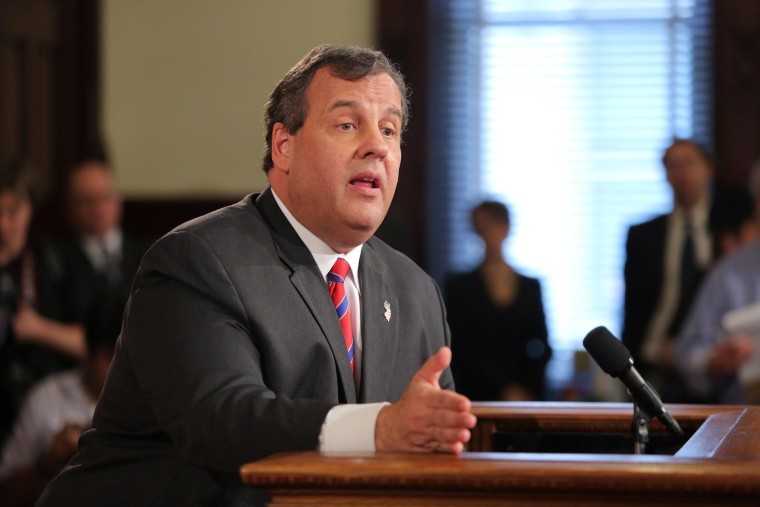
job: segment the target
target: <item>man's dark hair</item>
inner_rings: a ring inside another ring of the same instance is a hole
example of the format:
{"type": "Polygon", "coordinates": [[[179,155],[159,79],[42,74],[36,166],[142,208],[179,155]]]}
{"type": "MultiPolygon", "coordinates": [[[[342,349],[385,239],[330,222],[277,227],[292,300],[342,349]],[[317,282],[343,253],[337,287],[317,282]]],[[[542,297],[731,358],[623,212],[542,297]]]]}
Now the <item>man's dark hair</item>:
{"type": "Polygon", "coordinates": [[[294,134],[303,126],[308,110],[306,93],[316,71],[322,68],[328,68],[332,76],[349,81],[355,81],[367,76],[387,73],[395,82],[400,92],[402,113],[402,133],[406,127],[409,115],[409,104],[406,85],[403,77],[397,68],[382,52],[366,48],[326,44],[314,48],[285,75],[272,92],[266,106],[265,119],[265,131],[266,146],[263,158],[263,169],[266,174],[273,166],[271,147],[273,125],[278,122],[283,123],[289,134],[294,134]]]}
{"type": "Polygon", "coordinates": [[[27,159],[21,158],[15,158],[5,163],[0,169],[0,192],[4,192],[9,191],[14,193],[36,205],[39,197],[37,193],[38,188],[36,184],[35,176],[35,172],[31,164],[27,159]]]}
{"type": "Polygon", "coordinates": [[[104,172],[114,177],[114,171],[110,164],[107,160],[99,158],[86,158],[78,161],[71,166],[67,175],[66,176],[66,191],[69,195],[72,190],[72,182],[75,175],[79,172],[87,168],[95,167],[104,172]]]}
{"type": "Polygon", "coordinates": [[[716,191],[709,215],[709,223],[714,237],[719,237],[725,234],[735,235],[739,233],[744,225],[755,217],[755,205],[752,194],[746,188],[721,188],[716,191]]]}
{"type": "Polygon", "coordinates": [[[662,165],[667,168],[667,161],[669,153],[674,146],[681,144],[692,146],[697,151],[700,156],[709,166],[714,168],[714,158],[708,149],[702,144],[694,140],[681,138],[674,138],[670,145],[665,150],[662,157],[662,165]]]}

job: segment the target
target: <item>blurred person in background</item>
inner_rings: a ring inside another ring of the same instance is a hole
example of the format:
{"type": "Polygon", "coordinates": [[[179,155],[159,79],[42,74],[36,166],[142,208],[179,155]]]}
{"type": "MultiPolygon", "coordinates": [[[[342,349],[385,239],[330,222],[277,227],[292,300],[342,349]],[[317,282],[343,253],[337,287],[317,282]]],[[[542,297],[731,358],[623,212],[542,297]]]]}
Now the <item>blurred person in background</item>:
{"type": "Polygon", "coordinates": [[[471,211],[472,226],[484,245],[484,258],[474,271],[451,277],[446,286],[446,303],[452,338],[452,370],[458,391],[473,400],[506,400],[511,401],[540,400],[545,398],[545,369],[552,352],[548,342],[548,334],[539,280],[519,274],[504,258],[503,246],[510,232],[510,217],[508,209],[502,202],[484,201],[471,211]]]}
{"type": "MultiPolygon", "coordinates": [[[[755,374],[743,379],[739,376],[742,368],[750,361],[757,348],[756,341],[760,336],[757,331],[760,326],[760,307],[756,313],[755,331],[724,328],[724,316],[728,312],[760,303],[760,243],[756,235],[748,234],[742,238],[745,243],[737,244],[735,250],[721,259],[706,279],[699,292],[677,341],[676,354],[676,364],[684,379],[691,395],[700,402],[732,404],[760,403],[760,378],[755,374]]],[[[755,163],[751,172],[750,184],[755,200],[755,221],[760,223],[760,160],[755,163]]]]}
{"type": "Polygon", "coordinates": [[[74,237],[71,242],[71,262],[78,266],[78,270],[86,274],[88,294],[84,295],[86,305],[107,292],[114,292],[116,296],[124,299],[128,296],[132,281],[147,246],[145,241],[123,232],[120,225],[122,217],[122,198],[118,189],[111,167],[101,160],[86,160],[74,166],[68,176],[67,195],[68,216],[74,230],[74,237]]]}
{"type": "Polygon", "coordinates": [[[686,402],[684,386],[673,365],[674,343],[701,279],[713,261],[713,234],[710,228],[710,214],[713,203],[712,186],[714,171],[710,155],[698,144],[689,140],[677,139],[665,150],[662,160],[667,181],[672,190],[673,207],[670,212],[629,228],[626,240],[624,314],[622,330],[622,341],[631,352],[637,368],[661,395],[665,402],[686,402]]]}
{"type": "Polygon", "coordinates": [[[0,172],[0,408],[0,442],[4,441],[14,421],[22,400],[29,388],[38,380],[50,373],[70,367],[85,356],[86,347],[82,322],[85,316],[80,307],[72,306],[70,295],[77,291],[76,286],[80,279],[67,265],[59,250],[39,236],[30,233],[35,197],[34,171],[27,162],[17,159],[6,164],[0,172]]]}
{"type": "Polygon", "coordinates": [[[125,301],[114,297],[99,300],[92,310],[85,327],[88,352],[83,364],[79,367],[52,374],[38,382],[30,391],[24,402],[12,431],[0,454],[0,505],[6,507],[31,506],[47,484],[76,452],[79,436],[90,424],[96,403],[102,389],[113,354],[115,343],[119,333],[125,301]]]}

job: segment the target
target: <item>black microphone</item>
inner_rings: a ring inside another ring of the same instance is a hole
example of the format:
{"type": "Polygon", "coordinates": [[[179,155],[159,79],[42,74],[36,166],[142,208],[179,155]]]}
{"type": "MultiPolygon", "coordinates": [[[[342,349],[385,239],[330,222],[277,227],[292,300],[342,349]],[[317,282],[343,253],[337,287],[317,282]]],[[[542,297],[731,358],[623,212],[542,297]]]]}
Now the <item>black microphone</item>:
{"type": "Polygon", "coordinates": [[[643,379],[633,365],[633,359],[628,349],[605,327],[600,326],[590,331],[583,341],[584,347],[605,373],[621,380],[627,387],[630,395],[641,411],[649,417],[657,417],[670,432],[676,435],[683,436],[684,434],[681,428],[664,406],[659,396],[652,386],[643,379]]]}

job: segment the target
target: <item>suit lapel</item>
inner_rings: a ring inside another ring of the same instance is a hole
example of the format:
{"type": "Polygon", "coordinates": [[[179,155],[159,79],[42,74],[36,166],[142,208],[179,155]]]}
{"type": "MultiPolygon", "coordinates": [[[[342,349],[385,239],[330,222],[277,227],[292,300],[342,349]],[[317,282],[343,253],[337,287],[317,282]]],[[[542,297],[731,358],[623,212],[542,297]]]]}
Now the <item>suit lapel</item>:
{"type": "Polygon", "coordinates": [[[275,247],[281,260],[292,270],[290,281],[306,305],[322,331],[332,351],[339,374],[341,391],[344,395],[347,403],[356,403],[356,392],[342,332],[324,280],[319,271],[312,256],[279,208],[271,193],[271,189],[267,189],[256,199],[256,205],[270,226],[275,243],[275,247]]]}
{"type": "Polygon", "coordinates": [[[397,349],[399,313],[400,310],[397,295],[385,282],[385,265],[373,249],[370,241],[363,247],[360,265],[360,277],[362,300],[362,379],[360,389],[360,402],[374,402],[387,400],[388,387],[391,379],[391,374],[388,370],[388,364],[395,364],[395,356],[397,349]]]}

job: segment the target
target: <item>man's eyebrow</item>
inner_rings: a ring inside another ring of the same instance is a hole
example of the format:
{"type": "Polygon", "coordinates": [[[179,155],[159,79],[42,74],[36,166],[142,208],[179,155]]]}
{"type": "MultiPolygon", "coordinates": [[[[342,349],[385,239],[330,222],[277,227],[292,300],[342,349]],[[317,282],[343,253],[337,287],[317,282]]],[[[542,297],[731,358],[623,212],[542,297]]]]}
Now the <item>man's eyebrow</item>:
{"type": "Polygon", "coordinates": [[[403,120],[403,114],[400,109],[394,106],[391,106],[386,109],[387,113],[396,116],[401,120],[403,120]]]}
{"type": "MultiPolygon", "coordinates": [[[[360,104],[356,101],[350,100],[336,100],[327,111],[330,112],[343,107],[353,108],[358,106],[360,104]]],[[[403,115],[401,111],[398,107],[390,106],[386,109],[386,113],[396,116],[403,121],[403,115]]]]}
{"type": "Polygon", "coordinates": [[[351,108],[356,106],[359,104],[355,101],[349,100],[336,100],[328,110],[328,112],[335,111],[333,110],[338,109],[342,107],[346,107],[351,108]]]}

